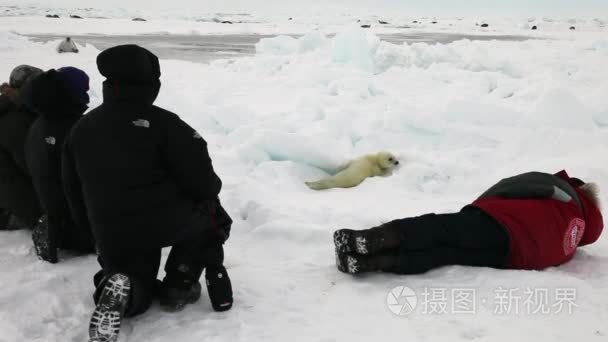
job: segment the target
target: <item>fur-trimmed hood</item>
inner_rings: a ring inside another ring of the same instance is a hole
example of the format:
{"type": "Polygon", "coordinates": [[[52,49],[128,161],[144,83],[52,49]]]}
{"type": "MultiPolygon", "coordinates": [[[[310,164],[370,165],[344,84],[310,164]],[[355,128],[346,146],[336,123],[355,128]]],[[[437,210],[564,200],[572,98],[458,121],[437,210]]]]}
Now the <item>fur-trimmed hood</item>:
{"type": "Polygon", "coordinates": [[[599,186],[594,183],[586,183],[574,177],[570,177],[566,171],[564,169],[555,175],[565,180],[574,187],[582,203],[585,223],[585,232],[580,244],[582,246],[593,243],[598,240],[603,230],[603,217],[601,211],[601,207],[599,199],[599,186]]]}
{"type": "Polygon", "coordinates": [[[600,193],[599,185],[595,183],[586,183],[580,187],[593,204],[599,208],[602,208],[601,203],[599,195],[600,193]]]}

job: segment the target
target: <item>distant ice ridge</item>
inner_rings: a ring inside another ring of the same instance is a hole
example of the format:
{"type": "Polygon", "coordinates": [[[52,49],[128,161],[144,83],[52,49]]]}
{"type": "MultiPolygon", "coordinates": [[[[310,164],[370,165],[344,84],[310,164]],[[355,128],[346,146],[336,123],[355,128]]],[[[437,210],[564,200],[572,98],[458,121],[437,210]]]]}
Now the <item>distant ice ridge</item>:
{"type": "Polygon", "coordinates": [[[495,71],[506,72],[515,77],[520,77],[520,72],[515,65],[508,63],[508,59],[504,58],[499,63],[488,59],[487,52],[488,44],[479,44],[467,41],[454,43],[449,45],[430,45],[423,43],[416,43],[409,45],[396,45],[382,41],[374,34],[359,28],[352,28],[337,34],[334,38],[328,38],[317,32],[306,35],[300,38],[294,38],[290,36],[281,36],[273,38],[262,39],[256,46],[256,50],[259,55],[294,56],[314,52],[333,63],[351,65],[364,71],[375,73],[381,73],[394,66],[426,68],[442,64],[454,64],[459,67],[473,71],[495,71]],[[474,47],[463,53],[459,49],[471,46],[474,47]]]}
{"type": "Polygon", "coordinates": [[[0,17],[9,17],[36,16],[43,17],[50,14],[57,15],[64,18],[68,18],[72,15],[84,18],[101,19],[123,19],[144,18],[151,20],[180,20],[192,22],[227,23],[260,23],[266,21],[263,16],[254,16],[248,13],[222,12],[218,12],[206,10],[198,10],[178,8],[167,10],[158,10],[125,6],[106,6],[94,7],[72,6],[55,6],[51,7],[46,4],[39,6],[24,6],[20,5],[4,6],[0,4],[0,17]]]}
{"type": "Polygon", "coordinates": [[[0,17],[44,16],[48,14],[56,14],[65,18],[74,15],[85,18],[128,19],[140,17],[155,21],[163,20],[222,24],[228,22],[236,24],[272,24],[293,28],[299,26],[299,31],[312,27],[333,27],[347,25],[371,25],[373,29],[443,31],[469,32],[474,31],[485,33],[505,32],[530,32],[531,26],[539,26],[539,32],[568,32],[570,26],[575,26],[576,30],[591,31],[605,31],[608,16],[588,17],[529,17],[521,16],[507,17],[502,13],[492,16],[461,16],[436,14],[432,16],[417,14],[411,11],[402,12],[378,8],[373,10],[357,8],[356,4],[346,7],[324,1],[320,7],[310,4],[295,6],[270,6],[268,0],[255,2],[243,1],[244,6],[230,6],[223,1],[216,1],[216,6],[210,6],[209,1],[202,2],[193,0],[189,6],[160,1],[141,1],[139,6],[136,1],[117,1],[113,4],[107,1],[85,4],[81,1],[58,0],[51,3],[44,1],[11,0],[0,3],[0,17]],[[480,24],[488,24],[489,28],[483,28],[480,24]]]}
{"type": "MultiPolygon", "coordinates": [[[[463,69],[476,72],[497,72],[504,73],[514,78],[522,78],[527,71],[522,68],[526,65],[520,61],[522,56],[503,53],[512,48],[533,50],[538,45],[528,42],[504,42],[498,43],[492,42],[461,40],[448,45],[442,44],[431,45],[424,43],[397,45],[382,41],[374,34],[361,28],[353,27],[337,34],[330,38],[318,32],[309,33],[297,39],[291,36],[281,36],[263,39],[256,45],[256,51],[258,55],[267,56],[290,56],[294,57],[310,53],[315,53],[325,60],[335,63],[355,66],[364,71],[375,73],[381,73],[394,66],[424,68],[439,68],[450,65],[463,69]]],[[[586,44],[584,48],[608,56],[608,40],[597,40],[586,44]]]]}

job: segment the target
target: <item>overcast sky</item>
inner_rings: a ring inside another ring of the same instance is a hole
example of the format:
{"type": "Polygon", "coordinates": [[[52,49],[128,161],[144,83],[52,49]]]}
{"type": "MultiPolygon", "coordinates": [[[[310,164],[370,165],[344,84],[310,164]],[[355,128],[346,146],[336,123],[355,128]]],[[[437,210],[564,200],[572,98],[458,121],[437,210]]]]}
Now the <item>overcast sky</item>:
{"type": "Polygon", "coordinates": [[[100,8],[117,7],[132,9],[148,9],[153,8],[176,9],[190,9],[200,11],[234,11],[238,10],[250,12],[276,12],[317,11],[325,8],[332,11],[353,12],[369,11],[371,13],[378,13],[397,10],[418,15],[516,15],[550,15],[570,17],[583,15],[588,16],[608,17],[608,0],[161,0],[0,0],[0,4],[6,4],[19,5],[37,3],[47,7],[63,7],[67,6],[78,7],[96,7],[100,8]]]}

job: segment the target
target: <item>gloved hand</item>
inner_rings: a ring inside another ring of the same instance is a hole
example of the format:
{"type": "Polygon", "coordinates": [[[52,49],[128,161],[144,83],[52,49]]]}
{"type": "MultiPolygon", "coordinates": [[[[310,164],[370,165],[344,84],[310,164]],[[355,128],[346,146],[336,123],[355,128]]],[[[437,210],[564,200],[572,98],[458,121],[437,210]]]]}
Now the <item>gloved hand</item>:
{"type": "Polygon", "coordinates": [[[206,202],[206,208],[210,218],[213,230],[218,234],[222,243],[226,241],[230,237],[231,226],[233,221],[221,204],[219,199],[211,201],[206,202]]]}

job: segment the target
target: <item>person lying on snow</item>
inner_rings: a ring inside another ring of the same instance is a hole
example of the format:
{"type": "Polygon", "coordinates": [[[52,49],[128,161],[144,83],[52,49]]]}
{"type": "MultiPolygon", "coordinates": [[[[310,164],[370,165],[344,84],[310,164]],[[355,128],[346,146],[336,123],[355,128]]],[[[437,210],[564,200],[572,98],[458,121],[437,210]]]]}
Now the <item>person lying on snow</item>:
{"type": "Polygon", "coordinates": [[[395,220],[377,227],[360,231],[345,229],[334,232],[338,270],[353,274],[377,271],[391,272],[401,274],[417,274],[448,265],[460,265],[512,269],[537,270],[566,263],[572,259],[577,248],[597,241],[603,229],[597,186],[569,176],[564,170],[554,175],[535,171],[504,179],[484,193],[470,205],[465,206],[460,212],[448,214],[429,214],[417,217],[395,220]]]}
{"type": "Polygon", "coordinates": [[[25,141],[30,127],[37,118],[36,114],[29,110],[22,101],[21,90],[28,82],[43,72],[42,70],[28,65],[20,65],[11,72],[9,83],[0,84],[0,218],[0,230],[11,230],[27,228],[33,228],[42,214],[39,202],[33,186],[31,177],[26,165],[24,149],[25,141]]]}
{"type": "Polygon", "coordinates": [[[81,70],[70,66],[56,70],[50,70],[33,79],[22,91],[23,100],[30,109],[38,113],[39,117],[30,128],[25,147],[25,153],[28,170],[31,175],[44,215],[33,231],[33,239],[37,254],[43,260],[53,263],[58,262],[57,249],[59,248],[84,253],[91,253],[95,252],[93,238],[89,226],[77,226],[72,218],[64,193],[61,177],[61,155],[64,142],[73,125],[79,120],[87,109],[89,84],[89,77],[81,70]]]}
{"type": "Polygon", "coordinates": [[[96,290],[94,296],[96,304],[89,326],[90,341],[116,341],[122,319],[144,313],[156,297],[166,311],[177,311],[198,300],[201,294],[200,278],[204,269],[208,292],[213,308],[217,311],[230,310],[233,301],[231,283],[223,263],[224,257],[223,244],[228,238],[232,221],[221,205],[218,198],[222,183],[214,170],[205,139],[176,115],[153,105],[161,87],[159,59],[149,51],[136,45],[122,45],[103,51],[97,58],[98,70],[107,79],[103,85],[103,104],[87,114],[74,126],[64,146],[63,176],[68,202],[78,224],[84,226],[90,221],[102,269],[95,277],[96,290]],[[162,247],[172,247],[165,266],[166,275],[161,284],[157,283],[162,247]]]}

